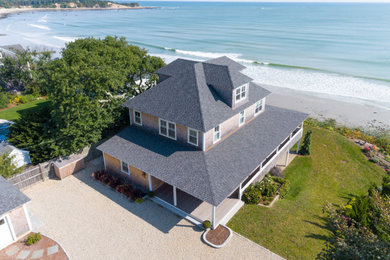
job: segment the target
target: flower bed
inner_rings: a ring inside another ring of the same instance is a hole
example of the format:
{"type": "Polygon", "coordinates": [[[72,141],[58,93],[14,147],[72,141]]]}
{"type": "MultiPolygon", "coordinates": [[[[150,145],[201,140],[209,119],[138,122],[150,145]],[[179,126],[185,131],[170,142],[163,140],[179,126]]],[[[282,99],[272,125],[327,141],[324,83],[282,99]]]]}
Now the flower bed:
{"type": "Polygon", "coordinates": [[[233,233],[232,233],[231,229],[223,225],[219,225],[215,230],[208,229],[203,233],[202,237],[205,243],[206,243],[211,246],[216,248],[220,248],[226,245],[227,243],[231,238],[233,233]]]}
{"type": "Polygon", "coordinates": [[[101,182],[109,186],[113,189],[124,195],[132,201],[141,201],[138,199],[142,199],[145,195],[146,194],[139,189],[135,186],[135,185],[127,183],[121,183],[119,179],[109,174],[105,171],[98,171],[94,173],[93,172],[92,177],[101,182]]]}
{"type": "Polygon", "coordinates": [[[273,177],[269,174],[267,174],[262,181],[255,184],[251,184],[244,192],[242,198],[243,201],[248,204],[253,204],[270,205],[274,201],[275,197],[279,195],[282,199],[287,193],[289,189],[289,181],[283,178],[279,177],[273,177]]]}

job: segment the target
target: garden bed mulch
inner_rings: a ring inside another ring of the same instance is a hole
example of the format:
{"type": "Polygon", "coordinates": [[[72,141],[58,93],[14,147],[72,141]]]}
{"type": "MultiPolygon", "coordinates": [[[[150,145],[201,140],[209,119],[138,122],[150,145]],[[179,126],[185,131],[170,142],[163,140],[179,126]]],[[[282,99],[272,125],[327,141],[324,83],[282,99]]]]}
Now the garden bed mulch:
{"type": "Polygon", "coordinates": [[[226,244],[230,239],[232,235],[232,231],[227,227],[223,225],[219,225],[216,229],[212,230],[213,229],[209,229],[203,234],[203,238],[205,242],[211,246],[216,248],[220,248],[226,245],[226,244]]]}
{"type": "Polygon", "coordinates": [[[26,242],[28,236],[34,234],[30,233],[18,241],[12,244],[0,251],[0,259],[8,260],[21,259],[19,258],[23,254],[23,250],[24,251],[29,254],[23,259],[29,260],[30,259],[53,260],[69,260],[69,259],[64,250],[57,242],[51,239],[46,236],[41,234],[41,239],[33,245],[27,245],[26,242]],[[42,257],[37,258],[35,257],[40,255],[40,250],[42,253],[42,257]],[[58,247],[58,251],[56,250],[58,247]]]}

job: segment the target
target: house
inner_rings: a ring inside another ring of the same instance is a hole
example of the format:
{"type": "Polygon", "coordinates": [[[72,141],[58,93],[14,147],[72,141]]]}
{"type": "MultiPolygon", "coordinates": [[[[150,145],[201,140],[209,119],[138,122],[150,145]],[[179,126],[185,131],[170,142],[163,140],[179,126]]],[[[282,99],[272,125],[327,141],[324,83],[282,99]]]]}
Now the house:
{"type": "Polygon", "coordinates": [[[26,203],[31,200],[16,188],[8,182],[0,175],[0,250],[11,244],[31,231],[31,224],[29,216],[26,207],[26,203]]]}
{"type": "Polygon", "coordinates": [[[5,56],[12,57],[12,58],[16,58],[16,54],[24,52],[25,50],[20,44],[16,44],[14,45],[10,45],[0,46],[0,66],[3,65],[2,60],[5,56]]]}
{"type": "Polygon", "coordinates": [[[287,165],[289,151],[302,137],[303,121],[307,118],[307,114],[272,106],[266,106],[266,97],[271,93],[255,83],[241,72],[245,67],[226,57],[222,57],[204,62],[178,59],[157,71],[159,82],[156,86],[129,100],[124,104],[129,110],[130,126],[98,147],[103,152],[105,169],[109,172],[121,178],[125,177],[146,190],[153,191],[155,201],[196,223],[200,223],[205,220],[211,220],[213,228],[227,222],[243,204],[241,197],[245,189],[252,183],[261,180],[281,159],[287,165]]]}
{"type": "Polygon", "coordinates": [[[8,152],[10,156],[13,156],[12,162],[18,168],[26,165],[31,164],[30,156],[28,151],[20,149],[17,148],[3,141],[4,142],[0,142],[0,154],[2,155],[8,152]]]}

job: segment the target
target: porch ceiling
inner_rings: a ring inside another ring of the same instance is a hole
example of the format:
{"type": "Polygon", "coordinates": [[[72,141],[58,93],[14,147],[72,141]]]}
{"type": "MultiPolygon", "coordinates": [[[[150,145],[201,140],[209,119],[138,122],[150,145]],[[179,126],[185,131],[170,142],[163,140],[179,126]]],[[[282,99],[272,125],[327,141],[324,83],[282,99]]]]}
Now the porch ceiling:
{"type": "Polygon", "coordinates": [[[239,184],[293,131],[306,119],[307,114],[272,106],[267,106],[266,110],[260,115],[218,144],[207,152],[200,151],[193,148],[144,131],[134,127],[129,127],[99,146],[98,149],[130,164],[137,168],[154,176],[169,184],[173,185],[195,197],[212,205],[217,206],[234,191],[239,184]]]}

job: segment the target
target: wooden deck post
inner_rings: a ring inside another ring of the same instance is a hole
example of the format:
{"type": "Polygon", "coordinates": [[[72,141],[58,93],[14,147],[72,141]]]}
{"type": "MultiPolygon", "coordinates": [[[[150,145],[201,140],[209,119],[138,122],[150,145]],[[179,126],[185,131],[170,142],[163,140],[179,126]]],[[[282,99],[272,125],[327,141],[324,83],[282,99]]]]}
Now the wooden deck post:
{"type": "Polygon", "coordinates": [[[285,166],[287,167],[289,159],[289,151],[288,149],[286,153],[285,166]]]}
{"type": "Polygon", "coordinates": [[[175,208],[177,205],[177,199],[176,188],[177,187],[173,186],[173,201],[175,208]]]}
{"type": "Polygon", "coordinates": [[[215,216],[216,218],[215,213],[216,213],[215,210],[216,207],[214,206],[212,206],[212,229],[216,228],[215,227],[215,223],[216,225],[215,220],[215,216]]]}

